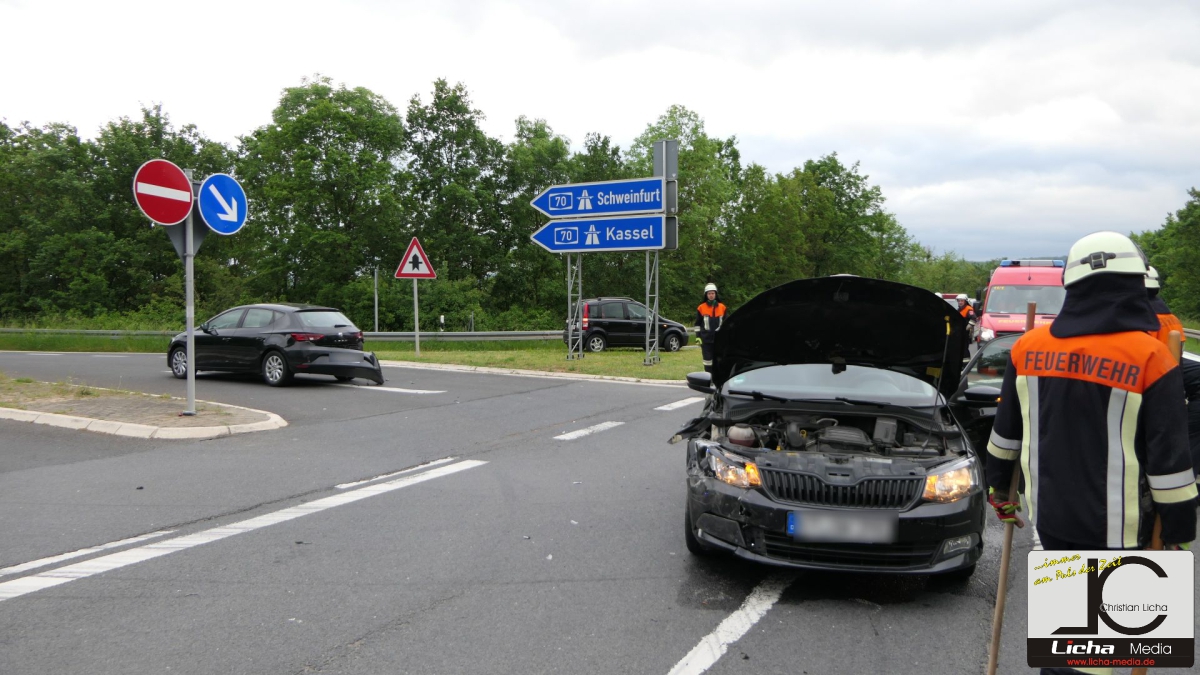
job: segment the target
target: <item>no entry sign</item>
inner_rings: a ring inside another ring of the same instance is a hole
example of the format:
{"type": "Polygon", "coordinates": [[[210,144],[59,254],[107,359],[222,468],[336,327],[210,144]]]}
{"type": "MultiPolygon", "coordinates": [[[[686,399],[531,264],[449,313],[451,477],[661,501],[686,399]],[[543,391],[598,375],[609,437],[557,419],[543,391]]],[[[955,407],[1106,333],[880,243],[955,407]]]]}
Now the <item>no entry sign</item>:
{"type": "Polygon", "coordinates": [[[191,211],[193,198],[191,182],[180,168],[171,162],[163,159],[154,159],[143,164],[135,174],[133,189],[136,203],[142,212],[153,221],[162,225],[174,225],[183,221],[191,211]]]}

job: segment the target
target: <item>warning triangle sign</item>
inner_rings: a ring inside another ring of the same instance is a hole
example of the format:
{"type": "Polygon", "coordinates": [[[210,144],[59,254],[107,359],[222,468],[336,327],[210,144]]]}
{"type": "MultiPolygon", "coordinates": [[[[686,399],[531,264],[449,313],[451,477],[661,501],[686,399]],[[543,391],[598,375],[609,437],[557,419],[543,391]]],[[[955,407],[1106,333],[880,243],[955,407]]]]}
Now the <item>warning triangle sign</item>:
{"type": "Polygon", "coordinates": [[[395,278],[410,279],[436,279],[436,274],[427,256],[416,237],[414,237],[409,245],[395,274],[395,278]]]}

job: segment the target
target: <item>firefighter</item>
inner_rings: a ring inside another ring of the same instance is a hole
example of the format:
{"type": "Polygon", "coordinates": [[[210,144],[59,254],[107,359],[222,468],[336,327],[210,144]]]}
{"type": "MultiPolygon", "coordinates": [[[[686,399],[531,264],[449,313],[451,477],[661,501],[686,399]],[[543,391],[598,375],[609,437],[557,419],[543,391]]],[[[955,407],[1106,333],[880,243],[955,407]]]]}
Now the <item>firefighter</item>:
{"type": "Polygon", "coordinates": [[[697,339],[700,344],[702,352],[702,360],[705,371],[711,373],[712,369],[713,349],[715,338],[715,333],[725,318],[727,311],[726,306],[719,301],[717,286],[713,283],[708,283],[704,289],[704,300],[697,308],[695,324],[697,328],[697,339]]]}
{"type": "MultiPolygon", "coordinates": [[[[1192,460],[1198,483],[1200,483],[1200,363],[1184,357],[1181,367],[1187,401],[1188,433],[1192,460]]],[[[1159,340],[1166,344],[1170,330],[1178,331],[1183,336],[1183,326],[1179,319],[1173,314],[1160,295],[1161,283],[1157,270],[1150,266],[1145,284],[1152,308],[1156,314],[1161,326],[1156,335],[1159,340]]]]}
{"type": "Polygon", "coordinates": [[[959,313],[967,322],[967,338],[963,342],[963,359],[966,360],[970,358],[970,338],[972,331],[972,327],[976,319],[976,315],[965,294],[957,294],[956,299],[959,313]]]}
{"type": "Polygon", "coordinates": [[[1182,374],[1166,346],[1147,333],[1157,333],[1159,325],[1144,288],[1147,267],[1140,249],[1126,236],[1113,232],[1098,232],[1080,239],[1071,249],[1064,271],[1065,302],[1051,326],[1035,328],[1013,345],[988,450],[987,471],[990,499],[1002,520],[1011,520],[1017,507],[1006,493],[1016,461],[1021,460],[1030,520],[1046,549],[1130,549],[1144,546],[1150,534],[1149,508],[1140,497],[1148,495],[1163,518],[1162,541],[1177,548],[1194,540],[1196,490],[1187,446],[1182,374]],[[1037,429],[1036,437],[1023,437],[1023,429],[1037,429]]]}
{"type": "MultiPolygon", "coordinates": [[[[1186,418],[1181,371],[1167,347],[1149,333],[1157,333],[1159,324],[1145,291],[1146,264],[1144,254],[1128,237],[1112,231],[1087,235],[1071,247],[1064,271],[1065,301],[1051,326],[1032,329],[1012,346],[985,463],[990,502],[1001,521],[1013,521],[1020,507],[1007,492],[1018,461],[1023,475],[1025,501],[1037,544],[1050,550],[1138,549],[1149,543],[1156,511],[1162,520],[1161,538],[1169,549],[1188,548],[1195,535],[1197,490],[1185,432],[1186,418]]],[[[1042,669],[1043,675],[1077,672],[1069,669],[1042,669]]],[[[1081,672],[1100,673],[1112,671],[1088,669],[1081,672]]]]}

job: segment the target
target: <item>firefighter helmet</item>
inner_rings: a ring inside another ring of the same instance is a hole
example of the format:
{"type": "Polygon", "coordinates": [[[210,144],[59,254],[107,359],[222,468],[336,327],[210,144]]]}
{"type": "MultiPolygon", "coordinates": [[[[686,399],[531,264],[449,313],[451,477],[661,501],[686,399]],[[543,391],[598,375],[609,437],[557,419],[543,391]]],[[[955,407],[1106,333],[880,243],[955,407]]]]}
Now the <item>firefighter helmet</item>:
{"type": "Polygon", "coordinates": [[[704,289],[705,294],[710,291],[717,292],[717,287],[715,283],[708,283],[704,289]]]}
{"type": "Polygon", "coordinates": [[[1090,234],[1077,241],[1070,249],[1064,270],[1063,286],[1069,286],[1091,275],[1107,273],[1146,276],[1148,265],[1144,253],[1128,236],[1113,231],[1103,231],[1090,234]]]}
{"type": "Polygon", "coordinates": [[[1148,268],[1148,272],[1145,283],[1146,288],[1151,289],[1161,289],[1158,271],[1152,266],[1148,268]]]}

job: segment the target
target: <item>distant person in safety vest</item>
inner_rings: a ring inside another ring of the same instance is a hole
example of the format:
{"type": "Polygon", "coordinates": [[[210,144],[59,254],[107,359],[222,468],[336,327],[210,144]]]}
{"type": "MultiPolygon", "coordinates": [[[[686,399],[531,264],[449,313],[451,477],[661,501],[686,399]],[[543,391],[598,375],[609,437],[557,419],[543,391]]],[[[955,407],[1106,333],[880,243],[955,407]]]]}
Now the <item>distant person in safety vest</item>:
{"type": "MultiPolygon", "coordinates": [[[[1187,401],[1188,429],[1189,442],[1194,471],[1200,484],[1200,362],[1185,357],[1181,363],[1181,367],[1187,401]]],[[[1154,267],[1150,267],[1145,284],[1152,308],[1160,323],[1160,328],[1155,336],[1166,345],[1170,331],[1177,330],[1182,338],[1184,329],[1180,320],[1174,315],[1160,296],[1161,282],[1158,272],[1154,267]]]]}
{"type": "Polygon", "coordinates": [[[708,283],[704,290],[704,301],[698,306],[695,324],[697,328],[697,338],[700,344],[702,352],[702,360],[705,371],[712,373],[713,346],[715,341],[715,333],[722,323],[727,312],[726,306],[719,301],[717,286],[713,283],[708,283]]]}
{"type": "Polygon", "coordinates": [[[1065,301],[1052,325],[1032,329],[1014,343],[1007,366],[985,462],[989,500],[1001,520],[1015,520],[1018,496],[1008,494],[1012,474],[1018,463],[1023,474],[1025,502],[1037,545],[1049,550],[1142,549],[1150,539],[1156,512],[1162,519],[1161,538],[1168,548],[1187,548],[1195,537],[1197,489],[1188,445],[1182,373],[1170,352],[1155,336],[1160,326],[1145,289],[1147,266],[1143,252],[1127,237],[1114,231],[1087,235],[1071,247],[1064,271],[1065,301]]]}
{"type": "Polygon", "coordinates": [[[970,337],[974,323],[976,319],[976,315],[965,294],[957,294],[956,299],[959,313],[967,321],[967,338],[963,342],[963,358],[964,360],[969,358],[970,337]]]}

